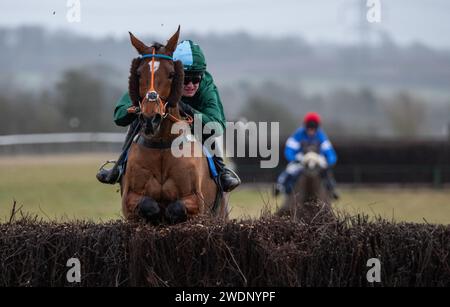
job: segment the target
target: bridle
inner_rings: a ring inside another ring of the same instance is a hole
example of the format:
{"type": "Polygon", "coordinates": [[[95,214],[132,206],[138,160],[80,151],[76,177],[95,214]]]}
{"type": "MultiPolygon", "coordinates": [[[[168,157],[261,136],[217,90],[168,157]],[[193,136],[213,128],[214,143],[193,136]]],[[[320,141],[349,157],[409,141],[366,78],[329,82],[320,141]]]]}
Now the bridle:
{"type": "Polygon", "coordinates": [[[154,87],[155,73],[155,58],[168,60],[174,62],[173,57],[167,55],[161,54],[157,54],[154,46],[151,54],[145,54],[141,55],[140,59],[151,58],[151,69],[150,88],[146,94],[139,103],[139,109],[133,106],[127,109],[128,113],[135,113],[142,116],[146,103],[157,103],[157,114],[161,115],[162,120],[163,119],[167,118],[173,122],[185,122],[189,125],[193,123],[193,119],[190,115],[186,114],[186,119],[181,119],[176,117],[168,112],[167,113],[168,103],[167,98],[162,96],[158,94],[154,87]]]}

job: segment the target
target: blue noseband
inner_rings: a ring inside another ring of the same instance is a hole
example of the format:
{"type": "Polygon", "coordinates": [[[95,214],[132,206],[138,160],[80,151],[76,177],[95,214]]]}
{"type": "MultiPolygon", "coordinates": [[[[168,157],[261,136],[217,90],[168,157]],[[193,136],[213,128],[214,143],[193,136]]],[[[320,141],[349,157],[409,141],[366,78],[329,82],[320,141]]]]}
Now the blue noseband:
{"type": "Polygon", "coordinates": [[[145,54],[140,56],[141,59],[148,58],[156,58],[165,59],[173,61],[173,58],[170,56],[162,54],[145,54]]]}

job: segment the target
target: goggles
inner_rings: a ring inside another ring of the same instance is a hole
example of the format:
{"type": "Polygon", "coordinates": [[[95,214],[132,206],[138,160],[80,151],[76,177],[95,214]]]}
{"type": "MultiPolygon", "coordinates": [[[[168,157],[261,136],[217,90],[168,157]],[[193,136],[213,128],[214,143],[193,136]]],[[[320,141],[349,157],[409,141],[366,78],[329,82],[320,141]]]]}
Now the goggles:
{"type": "Polygon", "coordinates": [[[198,75],[185,75],[184,80],[184,84],[186,85],[190,83],[191,81],[194,84],[198,84],[202,79],[202,75],[196,74],[198,75]]]}

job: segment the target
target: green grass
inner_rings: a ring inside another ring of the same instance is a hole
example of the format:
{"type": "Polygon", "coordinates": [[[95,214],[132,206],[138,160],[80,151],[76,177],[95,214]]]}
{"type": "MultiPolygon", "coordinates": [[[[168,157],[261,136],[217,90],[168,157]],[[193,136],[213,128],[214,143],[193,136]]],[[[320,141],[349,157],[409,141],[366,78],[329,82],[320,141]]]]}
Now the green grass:
{"type": "MultiPolygon", "coordinates": [[[[412,188],[385,188],[340,188],[341,197],[339,201],[333,204],[333,208],[337,209],[338,211],[352,214],[363,213],[372,216],[380,216],[388,220],[426,223],[435,223],[450,224],[450,189],[412,188]]],[[[232,212],[234,216],[247,215],[254,217],[258,216],[262,205],[268,203],[272,209],[281,204],[281,199],[275,199],[269,196],[269,188],[242,188],[232,196],[232,201],[233,207],[232,212]]]]}
{"type": "MultiPolygon", "coordinates": [[[[102,161],[114,157],[109,155],[96,155],[0,158],[0,220],[4,221],[8,218],[14,199],[23,211],[33,213],[47,219],[67,220],[76,219],[90,219],[96,221],[102,221],[121,218],[120,194],[117,192],[118,186],[105,185],[98,183],[95,177],[98,167],[102,161]]],[[[350,213],[366,213],[373,216],[378,215],[399,221],[425,222],[450,224],[450,189],[443,189],[439,190],[424,188],[365,188],[359,189],[341,188],[342,199],[333,206],[350,213]]],[[[233,193],[231,197],[232,210],[231,214],[232,218],[251,217],[258,217],[265,206],[273,210],[276,206],[281,204],[282,199],[276,199],[271,196],[267,186],[255,187],[243,186],[233,193]]]]}
{"type": "Polygon", "coordinates": [[[28,158],[8,159],[8,161],[0,161],[0,208],[0,218],[7,216],[15,199],[24,211],[37,214],[44,217],[60,219],[64,218],[71,219],[76,218],[98,220],[118,219],[121,215],[120,206],[120,194],[116,192],[118,186],[105,185],[98,183],[95,177],[99,165],[105,157],[99,156],[91,156],[79,157],[69,156],[66,160],[62,157],[28,158]]]}

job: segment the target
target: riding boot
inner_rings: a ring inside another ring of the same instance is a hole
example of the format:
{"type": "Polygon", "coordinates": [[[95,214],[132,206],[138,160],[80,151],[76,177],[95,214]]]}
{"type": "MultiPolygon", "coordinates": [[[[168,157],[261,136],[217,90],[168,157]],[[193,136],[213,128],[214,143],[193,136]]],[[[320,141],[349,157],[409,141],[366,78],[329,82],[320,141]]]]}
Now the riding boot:
{"type": "Polygon", "coordinates": [[[119,168],[113,168],[109,169],[101,168],[98,172],[96,176],[96,177],[101,183],[110,184],[115,184],[118,180],[120,175],[120,171],[119,168]]]}
{"type": "Polygon", "coordinates": [[[287,194],[286,184],[289,179],[288,177],[291,176],[285,171],[284,171],[278,176],[277,181],[277,182],[274,189],[274,195],[277,196],[282,193],[286,193],[287,194]]]}
{"type": "Polygon", "coordinates": [[[129,147],[130,139],[134,138],[137,129],[136,128],[140,121],[136,120],[130,124],[125,140],[120,157],[117,161],[110,161],[104,164],[97,173],[96,178],[101,182],[107,184],[114,184],[118,182],[120,178],[124,171],[125,163],[126,159],[122,158],[126,155],[124,155],[125,151],[128,151],[129,147]],[[102,167],[109,163],[115,163],[114,168],[106,169],[102,167]]]}
{"type": "Polygon", "coordinates": [[[300,173],[296,174],[290,174],[289,172],[285,171],[278,176],[277,183],[274,192],[275,196],[277,196],[282,193],[286,194],[287,195],[291,194],[295,184],[297,180],[300,175],[300,173]]]}
{"type": "Polygon", "coordinates": [[[214,156],[213,157],[214,163],[218,170],[220,182],[222,188],[224,192],[230,192],[234,189],[241,184],[241,181],[237,174],[233,171],[226,167],[222,157],[214,156]]]}
{"type": "Polygon", "coordinates": [[[274,192],[275,196],[277,196],[283,193],[284,194],[289,194],[292,190],[292,184],[291,184],[293,176],[286,171],[283,171],[278,177],[274,192]]]}
{"type": "Polygon", "coordinates": [[[282,193],[287,195],[291,194],[295,184],[297,180],[300,176],[302,172],[303,167],[301,165],[298,161],[294,161],[289,163],[284,171],[279,175],[277,179],[277,183],[274,190],[274,195],[277,196],[282,193]]]}

